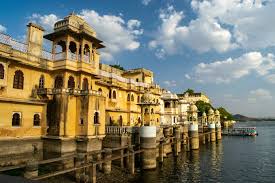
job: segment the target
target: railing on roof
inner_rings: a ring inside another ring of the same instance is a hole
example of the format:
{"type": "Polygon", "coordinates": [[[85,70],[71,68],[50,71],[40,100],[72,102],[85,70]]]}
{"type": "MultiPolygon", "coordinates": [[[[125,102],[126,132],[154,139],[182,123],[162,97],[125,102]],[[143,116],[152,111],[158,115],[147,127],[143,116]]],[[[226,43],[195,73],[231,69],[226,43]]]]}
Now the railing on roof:
{"type": "Polygon", "coordinates": [[[129,84],[133,84],[137,86],[145,87],[149,87],[149,84],[140,82],[137,82],[132,79],[122,77],[116,74],[107,72],[102,70],[100,70],[99,73],[101,76],[110,78],[115,79],[116,79],[121,82],[123,82],[129,84]]]}
{"type": "MultiPolygon", "coordinates": [[[[20,42],[14,39],[10,36],[3,33],[0,33],[0,43],[2,43],[10,46],[15,50],[25,53],[29,52],[28,51],[28,47],[27,44],[23,43],[20,42]]],[[[53,58],[52,53],[48,52],[43,50],[42,53],[41,57],[48,60],[53,60],[53,58]]]]}

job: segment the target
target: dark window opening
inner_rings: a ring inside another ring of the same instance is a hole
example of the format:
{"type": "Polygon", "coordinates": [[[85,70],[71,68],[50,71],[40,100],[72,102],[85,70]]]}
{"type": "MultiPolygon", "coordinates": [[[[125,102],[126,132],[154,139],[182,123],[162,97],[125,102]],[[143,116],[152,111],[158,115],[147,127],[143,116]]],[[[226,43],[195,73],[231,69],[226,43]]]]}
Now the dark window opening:
{"type": "Polygon", "coordinates": [[[20,70],[18,70],[15,72],[13,84],[13,88],[18,89],[23,89],[24,81],[24,76],[22,71],[20,70]]]}
{"type": "Polygon", "coordinates": [[[4,67],[1,63],[0,66],[0,79],[4,79],[5,74],[4,69],[4,67]]]}
{"type": "Polygon", "coordinates": [[[45,82],[44,74],[43,76],[42,74],[39,80],[39,88],[44,88],[45,82]]]}
{"type": "Polygon", "coordinates": [[[134,101],[134,95],[132,93],[131,97],[131,101],[134,101]]]}
{"type": "Polygon", "coordinates": [[[59,89],[63,87],[63,77],[61,76],[56,76],[55,81],[55,86],[54,84],[55,88],[59,88],[59,89]]]}
{"type": "Polygon", "coordinates": [[[33,125],[36,126],[40,126],[40,115],[39,114],[35,114],[33,118],[33,125]]]}
{"type": "Polygon", "coordinates": [[[94,115],[94,124],[100,124],[99,117],[99,112],[95,112],[94,115]]]}
{"type": "Polygon", "coordinates": [[[116,91],[113,91],[113,99],[116,99],[116,91]]]}
{"type": "Polygon", "coordinates": [[[74,77],[70,76],[68,82],[68,88],[73,89],[75,88],[75,84],[74,77]]]}
{"type": "Polygon", "coordinates": [[[128,94],[127,97],[127,101],[130,101],[130,94],[128,94]]]}
{"type": "Polygon", "coordinates": [[[12,126],[20,126],[21,117],[19,113],[14,113],[12,119],[12,126]]]}

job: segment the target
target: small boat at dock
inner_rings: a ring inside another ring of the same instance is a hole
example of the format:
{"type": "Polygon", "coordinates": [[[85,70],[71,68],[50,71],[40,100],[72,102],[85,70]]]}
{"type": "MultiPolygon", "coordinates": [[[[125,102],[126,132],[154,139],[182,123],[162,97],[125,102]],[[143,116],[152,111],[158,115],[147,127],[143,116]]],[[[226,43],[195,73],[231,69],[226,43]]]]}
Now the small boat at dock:
{"type": "Polygon", "coordinates": [[[256,132],[256,127],[232,127],[234,128],[230,128],[226,130],[223,130],[222,134],[224,135],[233,136],[257,136],[258,134],[257,130],[256,132]]]}

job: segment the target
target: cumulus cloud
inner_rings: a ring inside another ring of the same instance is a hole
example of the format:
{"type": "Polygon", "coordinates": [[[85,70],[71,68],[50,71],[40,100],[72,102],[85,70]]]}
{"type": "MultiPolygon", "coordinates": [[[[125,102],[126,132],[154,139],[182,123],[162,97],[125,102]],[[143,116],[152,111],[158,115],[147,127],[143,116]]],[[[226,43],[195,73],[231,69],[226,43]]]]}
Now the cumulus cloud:
{"type": "Polygon", "coordinates": [[[183,23],[184,16],[183,11],[176,11],[173,6],[169,6],[165,9],[160,11],[159,18],[161,23],[157,31],[155,38],[149,42],[149,47],[155,51],[157,56],[161,50],[162,56],[171,55],[182,53],[185,47],[191,48],[201,53],[213,50],[217,52],[224,52],[238,48],[248,48],[253,49],[270,47],[275,45],[275,38],[273,34],[275,31],[275,25],[270,22],[270,18],[275,16],[275,1],[259,0],[191,0],[191,6],[197,16],[187,23],[183,23]]]}
{"type": "Polygon", "coordinates": [[[212,62],[213,63],[201,63],[194,67],[193,73],[191,75],[192,78],[199,82],[204,83],[229,83],[234,80],[236,80],[255,72],[259,76],[263,76],[261,77],[265,78],[269,76],[271,81],[273,76],[271,72],[275,70],[275,56],[272,54],[263,55],[259,52],[249,52],[237,58],[229,58],[225,60],[212,62]]]}
{"type": "Polygon", "coordinates": [[[79,15],[83,18],[94,28],[97,33],[98,37],[103,40],[106,47],[105,49],[101,51],[101,55],[103,60],[108,61],[112,61],[115,54],[117,54],[123,51],[134,51],[140,47],[140,42],[137,40],[139,36],[143,34],[143,30],[140,27],[142,23],[138,20],[133,19],[126,21],[121,16],[109,15],[101,15],[93,10],[82,10],[79,15]]]}
{"type": "Polygon", "coordinates": [[[43,15],[35,13],[33,14],[28,18],[29,20],[30,21],[36,23],[40,25],[48,32],[52,31],[54,26],[54,22],[55,23],[60,19],[57,15],[53,14],[43,15]]]}
{"type": "Polygon", "coordinates": [[[252,90],[249,92],[250,96],[249,94],[248,101],[251,102],[255,102],[259,100],[269,100],[273,98],[270,92],[271,91],[269,91],[265,89],[259,88],[260,89],[252,90]]]}
{"type": "Polygon", "coordinates": [[[4,28],[4,26],[0,24],[0,32],[5,33],[7,30],[5,26],[4,28]]]}
{"type": "Polygon", "coordinates": [[[142,0],[142,4],[146,6],[152,1],[150,0],[142,0]]]}
{"type": "Polygon", "coordinates": [[[174,80],[167,80],[163,82],[167,87],[173,87],[177,86],[177,82],[174,80]]]}

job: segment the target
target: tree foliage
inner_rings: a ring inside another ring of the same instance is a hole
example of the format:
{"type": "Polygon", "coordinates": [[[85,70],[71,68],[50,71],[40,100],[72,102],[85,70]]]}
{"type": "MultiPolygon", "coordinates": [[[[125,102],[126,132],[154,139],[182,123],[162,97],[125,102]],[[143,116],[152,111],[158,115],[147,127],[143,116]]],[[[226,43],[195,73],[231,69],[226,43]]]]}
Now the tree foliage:
{"type": "Polygon", "coordinates": [[[192,94],[190,95],[194,94],[194,90],[189,88],[184,92],[184,94],[187,93],[192,94]]]}
{"type": "Polygon", "coordinates": [[[224,120],[233,120],[234,119],[231,113],[228,112],[225,108],[221,107],[218,108],[218,109],[220,113],[221,119],[224,120]]]}
{"type": "Polygon", "coordinates": [[[208,112],[210,108],[214,109],[212,105],[210,103],[206,103],[206,102],[199,100],[201,101],[197,101],[195,105],[197,106],[199,114],[199,116],[201,116],[203,112],[208,113],[208,112]]]}
{"type": "Polygon", "coordinates": [[[110,65],[110,66],[115,68],[118,69],[125,71],[125,70],[122,66],[118,64],[113,64],[115,65],[110,65]]]}

